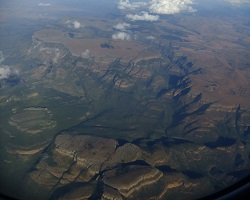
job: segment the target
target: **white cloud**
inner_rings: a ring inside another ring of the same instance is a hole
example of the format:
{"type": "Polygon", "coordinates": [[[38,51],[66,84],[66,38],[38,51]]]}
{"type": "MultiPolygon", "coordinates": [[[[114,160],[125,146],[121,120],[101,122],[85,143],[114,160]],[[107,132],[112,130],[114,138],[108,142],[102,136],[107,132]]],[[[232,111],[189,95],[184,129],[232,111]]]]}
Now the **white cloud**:
{"type": "Polygon", "coordinates": [[[223,0],[230,3],[234,5],[235,5],[248,4],[246,3],[250,4],[250,0],[223,0]]]}
{"type": "Polygon", "coordinates": [[[9,76],[18,74],[19,73],[18,70],[12,69],[8,66],[4,65],[3,65],[1,66],[0,67],[0,80],[9,78],[9,76]]]}
{"type": "Polygon", "coordinates": [[[59,58],[60,58],[61,54],[60,55],[60,50],[57,48],[51,48],[45,47],[41,47],[40,49],[39,47],[39,52],[43,52],[45,54],[49,55],[49,58],[54,62],[52,63],[57,63],[59,58]]]}
{"type": "Polygon", "coordinates": [[[61,54],[60,55],[59,49],[57,52],[56,50],[54,57],[52,59],[53,63],[57,63],[58,60],[61,54]]]}
{"type": "Polygon", "coordinates": [[[123,22],[124,23],[119,23],[112,27],[118,30],[123,31],[127,29],[128,28],[130,28],[130,24],[123,22]]]}
{"type": "Polygon", "coordinates": [[[51,6],[51,4],[47,3],[39,3],[38,6],[51,6]]]}
{"type": "Polygon", "coordinates": [[[8,78],[10,76],[11,72],[10,68],[7,66],[1,66],[0,69],[0,80],[8,78]]]}
{"type": "Polygon", "coordinates": [[[146,12],[142,12],[139,14],[127,14],[126,17],[127,18],[130,20],[135,21],[155,21],[159,20],[159,16],[157,15],[153,15],[149,14],[146,12]]]}
{"type": "MultiPolygon", "coordinates": [[[[196,8],[195,10],[192,5],[203,1],[201,0],[148,0],[146,4],[146,2],[132,2],[131,4],[129,0],[119,0],[118,5],[119,9],[128,11],[129,10],[133,10],[133,14],[129,13],[125,16],[131,20],[144,20],[142,16],[142,14],[137,14],[136,15],[135,10],[146,10],[151,13],[163,15],[178,14],[176,13],[190,12],[188,13],[196,12],[196,8]]],[[[238,5],[250,4],[250,0],[210,0],[213,1],[223,1],[237,6],[238,5]]],[[[148,20],[151,21],[156,21],[156,17],[155,20],[148,20]]]]}
{"type": "Polygon", "coordinates": [[[66,23],[64,24],[67,24],[68,28],[73,28],[78,29],[82,27],[84,27],[84,25],[83,25],[79,22],[75,20],[75,21],[68,20],[64,22],[66,23]]]}
{"type": "MultiPolygon", "coordinates": [[[[173,14],[185,12],[194,12],[196,11],[192,6],[196,0],[150,0],[146,3],[147,2],[136,2],[130,3],[130,1],[128,0],[120,0],[118,3],[118,8],[122,10],[146,10],[152,13],[159,14],[173,14]]],[[[159,18],[159,16],[153,16],[145,14],[148,12],[143,12],[144,14],[127,14],[127,16],[126,17],[132,20],[138,20],[157,21],[159,18]]],[[[248,1],[246,0],[226,0],[229,1],[248,1]]]]}
{"type": "Polygon", "coordinates": [[[124,32],[120,32],[116,33],[112,35],[112,39],[119,40],[130,40],[130,35],[124,32]]]}
{"type": "Polygon", "coordinates": [[[151,40],[157,39],[153,36],[149,36],[147,37],[146,38],[146,39],[151,40]]]}
{"type": "Polygon", "coordinates": [[[81,56],[85,58],[88,58],[90,55],[90,51],[91,50],[87,49],[85,51],[81,53],[81,56]]]}
{"type": "Polygon", "coordinates": [[[191,7],[191,4],[193,4],[193,0],[151,0],[149,4],[149,9],[151,13],[162,14],[174,14],[184,12],[195,12],[196,10],[191,7]]]}
{"type": "Polygon", "coordinates": [[[130,3],[129,0],[120,0],[118,3],[118,8],[122,10],[128,9],[132,10],[140,8],[148,4],[144,2],[138,2],[130,3]]]}
{"type": "Polygon", "coordinates": [[[73,24],[75,29],[79,29],[81,26],[81,25],[78,21],[74,21],[73,24]]]}

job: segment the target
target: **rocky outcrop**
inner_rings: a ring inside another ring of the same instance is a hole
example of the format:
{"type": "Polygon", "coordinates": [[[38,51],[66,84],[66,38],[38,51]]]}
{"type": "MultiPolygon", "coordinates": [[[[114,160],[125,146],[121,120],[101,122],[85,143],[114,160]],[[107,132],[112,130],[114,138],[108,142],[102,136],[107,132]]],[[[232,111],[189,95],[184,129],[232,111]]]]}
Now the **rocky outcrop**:
{"type": "Polygon", "coordinates": [[[68,199],[75,200],[85,200],[89,199],[94,191],[95,187],[95,185],[93,184],[72,183],[55,191],[55,192],[51,197],[52,200],[70,200],[68,199]]]}
{"type": "MultiPolygon", "coordinates": [[[[160,182],[161,178],[163,177],[163,173],[160,171],[154,168],[148,167],[134,166],[130,166],[126,169],[121,169],[117,171],[117,169],[109,171],[104,174],[103,182],[113,188],[116,188],[122,195],[128,199],[133,199],[133,197],[139,196],[144,193],[149,189],[153,190],[153,189],[157,188],[157,186],[160,182]],[[119,176],[119,172],[121,173],[119,176]],[[125,170],[125,172],[122,171],[125,170]]],[[[154,195],[153,192],[149,195],[154,195]]],[[[150,196],[147,197],[150,198],[150,196]]]]}
{"type": "Polygon", "coordinates": [[[117,143],[118,142],[112,139],[107,139],[103,138],[84,135],[75,135],[77,136],[67,134],[63,134],[56,137],[55,142],[55,151],[62,155],[68,156],[69,157],[73,159],[77,164],[82,166],[83,168],[87,168],[92,165],[99,166],[105,161],[114,153],[117,143]]]}
{"type": "Polygon", "coordinates": [[[103,194],[102,195],[101,200],[123,200],[123,199],[121,195],[118,190],[113,188],[106,185],[105,185],[103,190],[103,194]]]}
{"type": "Polygon", "coordinates": [[[117,148],[112,156],[110,156],[108,160],[104,163],[102,169],[108,169],[120,164],[132,162],[138,160],[140,160],[141,156],[141,149],[137,146],[133,144],[129,143],[127,143],[117,148]]]}
{"type": "Polygon", "coordinates": [[[164,174],[163,180],[164,188],[159,194],[158,199],[178,199],[180,200],[184,198],[187,199],[194,199],[198,196],[202,197],[202,195],[207,194],[212,191],[214,190],[212,183],[206,178],[200,177],[201,178],[192,179],[185,175],[181,173],[178,173],[174,172],[172,173],[164,174]]]}
{"type": "Polygon", "coordinates": [[[217,144],[217,141],[200,145],[194,143],[184,139],[163,137],[154,141],[145,139],[133,143],[118,141],[111,139],[88,135],[81,135],[74,132],[65,132],[58,135],[52,144],[43,154],[40,159],[35,165],[29,174],[34,181],[55,191],[53,197],[62,191],[60,198],[93,199],[136,199],[181,199],[184,195],[189,199],[195,198],[199,195],[205,194],[213,190],[213,181],[223,182],[225,185],[236,179],[233,173],[228,173],[234,171],[236,166],[238,170],[247,169],[246,161],[247,156],[244,150],[244,145],[240,145],[241,152],[234,158],[232,156],[238,146],[238,143],[229,144],[217,144]],[[77,182],[84,188],[73,187],[77,182]],[[72,186],[72,189],[64,191],[64,188],[72,186]],[[91,185],[92,189],[84,192],[91,185]]]}
{"type": "Polygon", "coordinates": [[[94,176],[100,172],[101,167],[106,160],[114,153],[117,143],[115,140],[83,135],[79,135],[61,134],[55,138],[54,148],[50,150],[51,157],[46,157],[40,160],[40,162],[35,166],[35,170],[31,173],[31,177],[41,184],[47,185],[49,187],[57,187],[57,185],[64,185],[78,180],[80,181],[87,182],[94,176]],[[46,179],[42,178],[46,177],[46,179]]]}
{"type": "Polygon", "coordinates": [[[96,175],[100,173],[101,171],[111,169],[118,165],[135,161],[140,159],[141,151],[139,147],[130,143],[125,144],[117,148],[118,142],[113,139],[104,138],[86,135],[75,135],[67,133],[56,136],[53,146],[48,153],[52,156],[48,157],[44,156],[35,167],[35,170],[31,172],[31,177],[41,184],[46,185],[49,187],[56,187],[60,185],[64,185],[76,181],[88,182],[96,175]],[[46,176],[46,180],[42,178],[46,176]]]}

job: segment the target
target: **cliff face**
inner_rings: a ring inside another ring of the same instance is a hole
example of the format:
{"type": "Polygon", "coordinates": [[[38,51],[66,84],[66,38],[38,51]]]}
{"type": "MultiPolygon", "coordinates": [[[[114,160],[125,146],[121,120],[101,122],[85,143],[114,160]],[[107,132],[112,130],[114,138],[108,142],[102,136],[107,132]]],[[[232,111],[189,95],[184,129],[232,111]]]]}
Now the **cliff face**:
{"type": "MultiPolygon", "coordinates": [[[[187,199],[192,198],[197,196],[197,190],[201,195],[207,193],[213,190],[213,181],[223,182],[226,185],[234,179],[234,175],[229,173],[236,169],[235,162],[239,162],[239,158],[232,159],[232,156],[238,146],[236,144],[222,147],[211,147],[214,144],[198,145],[191,142],[179,139],[172,139],[162,138],[161,140],[151,141],[149,146],[145,148],[149,143],[143,140],[136,145],[131,143],[119,144],[117,140],[93,136],[77,134],[74,132],[67,132],[57,135],[54,141],[30,173],[30,177],[36,182],[47,187],[50,190],[55,191],[52,196],[54,198],[64,199],[73,197],[77,199],[99,198],[104,199],[137,199],[148,198],[153,199],[180,198],[186,195],[187,199]],[[80,186],[73,186],[78,183],[80,186]],[[68,187],[73,189],[68,190],[68,187]]],[[[241,159],[246,159],[244,156],[244,146],[242,146],[241,159]]],[[[247,165],[242,164],[238,169],[247,168],[247,165]]]]}
{"type": "Polygon", "coordinates": [[[157,190],[156,190],[162,177],[163,177],[163,173],[156,169],[154,169],[150,167],[144,167],[129,165],[131,166],[128,166],[125,172],[122,171],[123,169],[118,170],[116,169],[106,172],[103,176],[103,183],[117,189],[121,195],[128,199],[133,199],[138,195],[142,194],[143,193],[147,193],[147,190],[151,190],[154,192],[149,193],[149,197],[155,195],[156,198],[157,194],[157,190]],[[119,171],[122,174],[118,174],[119,171]]]}

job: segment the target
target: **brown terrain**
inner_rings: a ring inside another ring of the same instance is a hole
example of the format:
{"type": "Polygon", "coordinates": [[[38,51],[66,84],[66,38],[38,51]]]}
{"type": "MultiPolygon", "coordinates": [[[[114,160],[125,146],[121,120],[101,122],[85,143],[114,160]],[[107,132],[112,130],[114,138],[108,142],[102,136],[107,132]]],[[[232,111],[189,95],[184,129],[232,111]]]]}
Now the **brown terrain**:
{"type": "Polygon", "coordinates": [[[191,41],[187,43],[181,44],[177,52],[188,57],[195,65],[202,66],[204,73],[199,76],[195,76],[191,75],[190,78],[192,80],[193,86],[192,91],[195,93],[202,93],[207,101],[219,101],[223,105],[231,105],[240,104],[246,108],[250,108],[250,100],[249,102],[250,94],[250,63],[249,59],[250,51],[250,39],[249,35],[250,31],[249,27],[243,25],[247,19],[240,18],[237,24],[232,23],[233,19],[230,18],[226,20],[222,18],[218,18],[212,19],[208,17],[200,18],[196,20],[184,19],[178,24],[181,26],[188,27],[188,29],[198,32],[200,34],[190,34],[186,39],[191,41]]]}
{"type": "Polygon", "coordinates": [[[117,21],[104,21],[99,18],[78,19],[85,26],[76,30],[66,26],[67,17],[32,33],[32,44],[22,52],[31,64],[20,68],[21,82],[9,91],[7,86],[2,89],[6,94],[0,96],[0,106],[7,108],[4,112],[6,120],[3,130],[11,139],[3,145],[7,155],[3,162],[9,168],[13,163],[13,157],[25,166],[24,176],[30,186],[44,188],[46,197],[53,199],[181,199],[192,199],[203,196],[234,183],[249,172],[250,132],[250,98],[249,27],[236,23],[239,18],[227,23],[225,19],[190,16],[173,23],[169,20],[162,20],[156,23],[153,28],[149,24],[141,31],[140,26],[132,23],[131,27],[138,36],[137,40],[112,40],[112,27],[117,21]],[[156,38],[150,41],[145,38],[150,35],[156,38]],[[92,35],[94,29],[99,35],[92,35]]]}
{"type": "MultiPolygon", "coordinates": [[[[199,19],[196,23],[200,22],[201,26],[188,21],[183,21],[177,26],[164,22],[160,22],[159,26],[168,27],[176,31],[180,31],[190,33],[182,39],[189,42],[180,42],[163,40],[163,46],[158,46],[161,50],[153,50],[147,45],[140,41],[122,41],[103,38],[88,38],[79,31],[75,32],[76,38],[69,38],[69,32],[56,29],[52,27],[37,31],[33,36],[33,45],[30,56],[40,55],[45,63],[32,71],[33,85],[42,84],[46,87],[61,91],[74,96],[79,96],[87,100],[93,99],[97,105],[101,104],[112,107],[117,106],[115,111],[107,116],[95,118],[95,110],[89,110],[87,116],[81,116],[83,126],[75,127],[73,132],[61,132],[54,139],[44,154],[48,155],[39,160],[30,173],[30,177],[36,182],[54,192],[53,198],[65,199],[71,197],[78,199],[88,199],[99,195],[103,199],[160,199],[171,198],[180,199],[186,194],[187,199],[206,194],[214,189],[213,181],[217,182],[224,186],[238,179],[233,174],[234,170],[238,171],[248,169],[249,163],[248,156],[249,146],[242,143],[246,130],[249,125],[249,113],[243,110],[249,107],[248,61],[245,56],[250,50],[233,42],[239,36],[229,24],[217,24],[218,38],[209,38],[210,30],[207,26],[216,22],[199,19]],[[218,134],[215,128],[217,123],[221,123],[228,114],[233,117],[228,120],[234,120],[234,114],[238,112],[241,117],[236,119],[237,135],[229,131],[218,134]],[[131,106],[136,101],[137,106],[130,108],[124,100],[117,104],[117,97],[111,93],[106,103],[102,98],[106,95],[107,88],[124,93],[134,91],[135,99],[130,101],[131,106]],[[182,102],[182,106],[177,106],[172,117],[169,108],[162,106],[170,99],[175,99],[182,102]],[[172,83],[165,78],[169,76],[162,70],[165,66],[172,77],[179,77],[177,83],[172,83]],[[137,114],[132,114],[130,118],[121,117],[125,106],[130,113],[133,109],[137,114]],[[179,26],[190,26],[199,35],[179,26]],[[150,126],[154,127],[150,136],[146,134],[150,126]],[[125,144],[119,144],[120,137],[126,140],[125,144]],[[119,130],[122,121],[122,126],[129,129],[123,131],[119,130]],[[229,58],[235,56],[234,63],[229,63],[229,58]],[[219,144],[224,139],[231,144],[219,144]],[[68,192],[63,192],[65,187],[72,187],[68,192]],[[75,83],[82,80],[84,87],[75,83]],[[222,37],[226,31],[233,34],[222,37]],[[101,44],[107,44],[109,48],[103,48],[101,44]],[[158,123],[163,113],[163,122],[158,123]],[[135,142],[137,138],[142,138],[139,143],[135,142]],[[82,56],[87,49],[89,54],[82,56]],[[101,190],[100,194],[96,194],[96,190],[101,190]],[[77,182],[83,185],[74,186],[77,182]],[[52,64],[54,70],[49,70],[52,64]],[[69,62],[76,60],[73,65],[69,62]],[[64,67],[70,64],[70,68],[64,67]],[[169,89],[165,91],[166,85],[169,89]],[[236,160],[240,158],[242,162],[236,160]]],[[[15,114],[11,119],[10,123],[17,118],[20,114],[15,114]]],[[[153,46],[159,45],[157,41],[153,41],[153,46]]],[[[161,32],[156,32],[156,38],[160,36],[161,32]]],[[[17,153],[26,154],[19,150],[17,153]]]]}
{"type": "MultiPolygon", "coordinates": [[[[114,59],[118,57],[122,57],[123,59],[130,60],[134,59],[141,52],[147,48],[143,45],[134,41],[127,41],[117,40],[117,41],[105,38],[91,39],[76,39],[67,37],[67,33],[63,33],[62,31],[56,30],[45,29],[35,33],[33,38],[41,40],[45,42],[61,43],[67,47],[71,52],[73,54],[80,56],[87,50],[89,50],[89,56],[100,57],[105,58],[110,57],[114,59]],[[112,46],[112,48],[102,48],[100,44],[104,44],[106,43],[112,46]]],[[[157,57],[157,55],[154,56],[157,57]]]]}

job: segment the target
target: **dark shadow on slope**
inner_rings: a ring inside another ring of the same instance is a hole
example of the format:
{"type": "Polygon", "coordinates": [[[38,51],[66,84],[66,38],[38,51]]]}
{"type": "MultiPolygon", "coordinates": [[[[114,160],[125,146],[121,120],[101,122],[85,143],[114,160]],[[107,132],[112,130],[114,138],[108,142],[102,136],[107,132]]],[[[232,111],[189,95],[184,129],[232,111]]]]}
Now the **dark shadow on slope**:
{"type": "Polygon", "coordinates": [[[228,147],[236,143],[236,139],[229,138],[220,136],[216,141],[212,142],[210,142],[204,143],[204,145],[210,148],[224,147],[228,147]]]}

